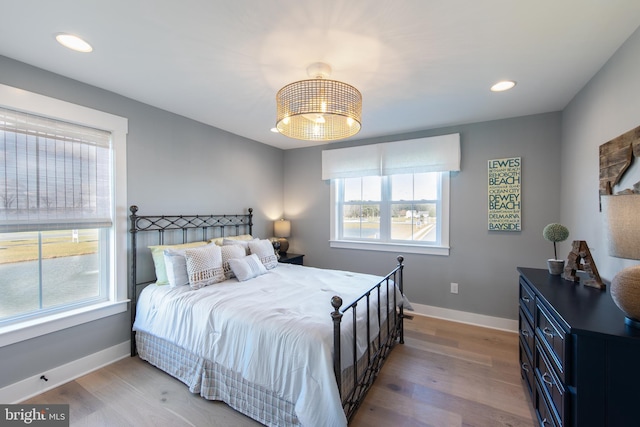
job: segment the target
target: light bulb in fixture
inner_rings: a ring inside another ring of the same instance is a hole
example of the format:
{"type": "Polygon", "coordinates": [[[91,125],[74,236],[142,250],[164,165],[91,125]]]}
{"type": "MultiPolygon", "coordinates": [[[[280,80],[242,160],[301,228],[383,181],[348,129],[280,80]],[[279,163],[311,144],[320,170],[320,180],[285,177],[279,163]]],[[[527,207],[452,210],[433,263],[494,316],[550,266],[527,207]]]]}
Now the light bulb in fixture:
{"type": "Polygon", "coordinates": [[[498,82],[492,86],[490,90],[494,92],[499,92],[508,90],[512,88],[516,85],[516,81],[506,80],[498,82]]]}
{"type": "Polygon", "coordinates": [[[62,45],[68,48],[78,52],[87,53],[92,52],[93,49],[91,45],[79,37],[71,34],[59,33],[55,37],[58,42],[62,45]]]}

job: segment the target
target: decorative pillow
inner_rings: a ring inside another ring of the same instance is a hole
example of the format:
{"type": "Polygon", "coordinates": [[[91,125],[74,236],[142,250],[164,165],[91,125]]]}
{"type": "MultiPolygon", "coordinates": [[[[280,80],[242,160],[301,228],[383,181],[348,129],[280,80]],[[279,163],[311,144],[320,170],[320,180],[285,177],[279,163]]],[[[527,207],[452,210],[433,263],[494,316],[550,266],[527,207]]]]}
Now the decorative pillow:
{"type": "Polygon", "coordinates": [[[230,266],[229,261],[232,259],[243,258],[246,254],[246,250],[242,246],[238,245],[228,245],[219,247],[221,248],[224,274],[226,279],[230,278],[235,277],[234,273],[230,266]]]}
{"type": "Polygon", "coordinates": [[[189,249],[185,251],[186,264],[190,287],[194,290],[223,281],[225,279],[222,260],[221,248],[212,243],[204,247],[189,249]]]}
{"type": "Polygon", "coordinates": [[[224,238],[223,237],[219,237],[217,238],[213,238],[208,240],[209,243],[213,243],[217,245],[218,246],[222,246],[224,238]]]}
{"type": "Polygon", "coordinates": [[[180,286],[189,284],[189,278],[186,263],[186,249],[164,249],[164,258],[167,276],[169,285],[172,287],[180,286]]]}
{"type": "Polygon", "coordinates": [[[251,254],[256,254],[264,266],[268,269],[272,269],[276,267],[278,263],[278,260],[274,248],[272,244],[269,240],[264,239],[262,240],[252,241],[248,242],[249,248],[251,254]]]}
{"type": "MultiPolygon", "coordinates": [[[[244,248],[245,250],[245,255],[249,255],[249,240],[241,240],[229,238],[224,238],[222,244],[222,246],[231,245],[238,245],[244,248]]],[[[254,239],[250,241],[256,241],[260,239],[258,239],[254,239]]]]}
{"type": "Polygon", "coordinates": [[[267,273],[267,270],[255,253],[241,258],[234,258],[229,260],[229,264],[231,269],[239,281],[245,281],[261,275],[267,273]]]}
{"type": "Polygon", "coordinates": [[[156,278],[156,285],[165,285],[169,284],[168,278],[166,273],[166,269],[164,255],[163,253],[165,249],[175,249],[199,247],[208,244],[204,241],[197,242],[194,242],[182,244],[170,245],[153,245],[147,247],[151,250],[152,258],[154,263],[156,278]]]}
{"type": "Polygon", "coordinates": [[[255,239],[252,235],[248,234],[242,234],[244,235],[230,236],[225,237],[225,239],[230,240],[244,241],[248,241],[255,240],[255,239]]]}
{"type": "Polygon", "coordinates": [[[242,235],[213,238],[208,240],[209,243],[214,243],[219,246],[223,246],[224,242],[224,240],[231,241],[231,240],[238,241],[245,241],[254,240],[253,236],[249,234],[244,234],[242,235]]]}

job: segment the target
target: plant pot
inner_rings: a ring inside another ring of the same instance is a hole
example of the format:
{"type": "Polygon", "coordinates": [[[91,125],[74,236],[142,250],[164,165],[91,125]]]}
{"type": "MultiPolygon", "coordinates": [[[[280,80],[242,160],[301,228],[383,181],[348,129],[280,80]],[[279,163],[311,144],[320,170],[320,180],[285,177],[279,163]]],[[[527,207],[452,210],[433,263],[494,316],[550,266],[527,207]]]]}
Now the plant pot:
{"type": "Polygon", "coordinates": [[[565,260],[549,259],[547,260],[548,270],[551,275],[561,275],[564,269],[565,260]]]}

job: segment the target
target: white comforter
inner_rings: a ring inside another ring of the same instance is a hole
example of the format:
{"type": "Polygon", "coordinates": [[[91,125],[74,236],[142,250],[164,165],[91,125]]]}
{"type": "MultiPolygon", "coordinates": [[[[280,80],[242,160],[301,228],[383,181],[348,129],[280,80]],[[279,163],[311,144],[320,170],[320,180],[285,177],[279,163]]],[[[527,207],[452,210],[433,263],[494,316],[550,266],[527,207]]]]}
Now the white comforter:
{"type": "MultiPolygon", "coordinates": [[[[278,263],[278,267],[259,277],[243,282],[232,279],[194,291],[187,286],[172,288],[168,286],[147,286],[140,295],[134,328],[167,340],[241,374],[246,379],[278,393],[282,398],[294,403],[297,416],[303,426],[347,426],[347,421],[342,408],[332,365],[333,334],[331,296],[340,295],[346,306],[382,279],[378,276],[333,270],[328,270],[278,263]]],[[[342,369],[352,364],[351,312],[346,312],[342,322],[342,369]]],[[[366,349],[366,328],[363,322],[357,322],[363,326],[358,330],[358,347],[359,357],[366,349]]],[[[372,336],[378,333],[377,313],[371,309],[372,336]]],[[[362,303],[358,309],[358,318],[366,318],[366,307],[362,303]]],[[[386,305],[386,290],[383,285],[382,304],[386,305]]],[[[371,298],[371,304],[377,305],[377,292],[371,298]]],[[[398,305],[402,302],[400,293],[396,293],[398,305]]]]}

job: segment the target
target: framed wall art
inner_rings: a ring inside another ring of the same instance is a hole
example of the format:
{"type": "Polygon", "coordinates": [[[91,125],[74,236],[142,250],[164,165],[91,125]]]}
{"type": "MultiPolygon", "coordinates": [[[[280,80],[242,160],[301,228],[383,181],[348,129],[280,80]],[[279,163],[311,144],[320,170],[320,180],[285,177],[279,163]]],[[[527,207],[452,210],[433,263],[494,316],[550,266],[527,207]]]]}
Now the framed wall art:
{"type": "Polygon", "coordinates": [[[512,158],[494,159],[488,161],[488,231],[521,231],[522,227],[521,218],[521,157],[514,157],[512,158]]]}

